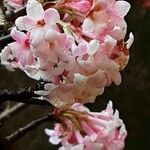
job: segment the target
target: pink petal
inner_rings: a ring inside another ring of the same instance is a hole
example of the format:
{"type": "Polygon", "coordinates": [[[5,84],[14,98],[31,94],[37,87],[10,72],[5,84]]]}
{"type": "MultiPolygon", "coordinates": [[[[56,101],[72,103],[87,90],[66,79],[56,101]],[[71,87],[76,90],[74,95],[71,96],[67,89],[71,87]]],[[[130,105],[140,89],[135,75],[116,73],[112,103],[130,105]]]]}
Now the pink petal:
{"type": "Polygon", "coordinates": [[[21,51],[19,60],[20,64],[24,67],[27,65],[32,65],[34,61],[34,59],[33,55],[31,51],[27,49],[23,50],[22,49],[22,53],[21,51]]]}
{"type": "Polygon", "coordinates": [[[26,12],[27,10],[27,16],[30,18],[37,20],[41,20],[43,18],[44,14],[44,10],[41,4],[36,0],[29,0],[27,3],[26,12]]]}
{"type": "Polygon", "coordinates": [[[86,107],[80,103],[76,103],[74,104],[73,104],[71,108],[75,110],[86,112],[90,112],[90,110],[86,107]]]}
{"type": "Polygon", "coordinates": [[[82,56],[86,54],[87,52],[87,45],[83,43],[79,43],[78,47],[74,50],[74,56],[82,56]]]}
{"type": "Polygon", "coordinates": [[[26,16],[22,17],[20,17],[16,19],[15,23],[17,27],[21,30],[29,31],[34,28],[36,27],[36,22],[32,19],[26,16]]]}
{"type": "Polygon", "coordinates": [[[43,30],[41,29],[33,29],[31,33],[30,32],[30,37],[31,43],[35,49],[36,48],[39,47],[42,43],[43,45],[44,38],[44,34],[45,34],[43,30]]]}
{"type": "Polygon", "coordinates": [[[0,56],[1,64],[6,66],[7,69],[11,71],[14,71],[13,67],[9,61],[8,60],[10,59],[11,55],[11,51],[9,47],[7,45],[2,51],[0,54],[0,56]]]}
{"type": "Polygon", "coordinates": [[[91,40],[89,43],[89,45],[87,53],[92,56],[96,53],[99,48],[99,41],[95,40],[91,40]]]}
{"type": "MultiPolygon", "coordinates": [[[[106,0],[106,1],[106,2],[108,6],[112,5],[115,1],[116,0],[106,0]]],[[[101,1],[105,1],[105,0],[100,0],[101,1]]]]}
{"type": "Polygon", "coordinates": [[[46,25],[47,23],[49,27],[59,22],[60,20],[60,16],[57,10],[53,8],[51,8],[47,9],[44,13],[44,19],[46,23],[46,25]]]}
{"type": "Polygon", "coordinates": [[[130,8],[131,7],[129,3],[125,1],[116,1],[113,5],[110,10],[114,13],[114,15],[118,16],[119,17],[124,18],[124,16],[126,16],[130,8]]]}
{"type": "Polygon", "coordinates": [[[11,32],[11,37],[18,42],[23,43],[24,43],[26,39],[28,39],[27,35],[24,33],[19,31],[15,28],[13,28],[11,32]]]}

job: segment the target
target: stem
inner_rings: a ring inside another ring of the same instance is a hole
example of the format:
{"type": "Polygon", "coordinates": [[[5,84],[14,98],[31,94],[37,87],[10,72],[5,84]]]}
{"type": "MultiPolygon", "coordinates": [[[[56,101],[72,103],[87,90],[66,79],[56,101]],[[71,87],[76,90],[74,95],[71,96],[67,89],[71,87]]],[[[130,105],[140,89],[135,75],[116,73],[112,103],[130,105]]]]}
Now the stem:
{"type": "Polygon", "coordinates": [[[28,88],[21,88],[18,90],[9,90],[3,89],[5,90],[0,90],[0,103],[2,103],[6,101],[8,101],[21,102],[26,104],[41,105],[49,105],[51,104],[47,101],[43,99],[44,100],[37,99],[39,98],[34,96],[36,96],[34,93],[35,88],[31,87],[26,87],[28,88]]]}
{"type": "Polygon", "coordinates": [[[4,101],[3,102],[8,100],[12,101],[10,100],[20,101],[32,98],[34,96],[35,96],[34,92],[34,88],[30,87],[26,87],[28,88],[21,88],[18,90],[11,90],[3,89],[5,90],[0,90],[0,101],[4,101]]]}
{"type": "Polygon", "coordinates": [[[53,113],[50,114],[45,116],[31,122],[25,126],[21,128],[20,128],[16,131],[10,135],[6,137],[5,137],[3,141],[5,145],[10,144],[16,141],[20,138],[22,137],[32,130],[36,128],[44,123],[48,122],[48,121],[52,122],[56,119],[55,118],[53,113]]]}
{"type": "Polygon", "coordinates": [[[28,105],[26,105],[22,103],[18,103],[20,104],[16,104],[10,108],[6,108],[0,115],[0,121],[4,119],[14,113],[18,111],[24,107],[28,105]]]}

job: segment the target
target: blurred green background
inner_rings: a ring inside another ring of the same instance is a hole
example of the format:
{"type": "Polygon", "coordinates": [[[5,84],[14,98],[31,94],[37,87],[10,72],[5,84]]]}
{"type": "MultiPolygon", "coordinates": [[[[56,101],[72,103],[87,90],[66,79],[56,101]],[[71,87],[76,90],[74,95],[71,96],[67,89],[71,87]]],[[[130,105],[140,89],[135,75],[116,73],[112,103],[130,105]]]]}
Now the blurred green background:
{"type": "MultiPolygon", "coordinates": [[[[126,18],[128,25],[128,33],[132,31],[135,37],[135,41],[130,51],[130,61],[127,67],[122,73],[122,84],[119,86],[113,86],[106,88],[104,94],[96,99],[96,103],[87,105],[92,109],[90,110],[95,110],[100,111],[106,107],[107,102],[111,99],[114,103],[114,107],[120,111],[120,116],[124,121],[126,125],[128,132],[128,136],[126,140],[126,145],[125,150],[144,150],[149,149],[150,143],[150,9],[146,9],[134,4],[133,0],[132,1],[132,8],[126,18]]],[[[0,129],[0,136],[8,135],[20,127],[24,126],[29,122],[42,116],[51,110],[46,106],[34,106],[32,105],[25,108],[2,122],[0,129]]],[[[52,123],[46,123],[29,133],[6,149],[11,150],[57,150],[57,147],[52,145],[48,143],[48,137],[44,133],[44,128],[52,128],[52,123]]],[[[3,88],[12,89],[36,84],[35,82],[27,77],[20,71],[11,72],[7,71],[4,67],[0,66],[0,89],[5,89],[3,88]]]]}

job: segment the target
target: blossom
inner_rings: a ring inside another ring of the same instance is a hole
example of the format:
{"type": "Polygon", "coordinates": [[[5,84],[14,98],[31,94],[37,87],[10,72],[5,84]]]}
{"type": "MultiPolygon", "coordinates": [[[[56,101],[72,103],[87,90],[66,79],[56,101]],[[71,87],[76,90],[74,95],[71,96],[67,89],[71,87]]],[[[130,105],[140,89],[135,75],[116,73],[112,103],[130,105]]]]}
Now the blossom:
{"type": "Polygon", "coordinates": [[[124,20],[124,16],[126,15],[130,8],[130,4],[128,2],[124,1],[119,1],[111,0],[105,1],[107,0],[102,0],[98,1],[96,0],[93,4],[93,8],[89,14],[84,20],[83,25],[83,31],[87,34],[94,34],[95,37],[100,39],[101,40],[107,35],[111,35],[116,39],[117,37],[117,40],[123,39],[126,33],[126,30],[127,26],[125,21],[124,20]]]}
{"type": "Polygon", "coordinates": [[[56,5],[60,7],[71,9],[77,12],[78,13],[85,14],[85,15],[90,11],[93,1],[94,0],[74,0],[76,1],[72,0],[64,0],[62,1],[57,4],[56,5]]]}
{"type": "Polygon", "coordinates": [[[15,28],[13,28],[11,32],[11,35],[15,42],[8,44],[8,46],[2,51],[1,56],[1,62],[2,64],[7,66],[8,67],[12,70],[13,66],[15,68],[19,67],[21,69],[25,68],[26,65],[31,65],[35,63],[35,61],[31,49],[30,51],[30,46],[29,39],[28,35],[24,33],[19,31],[15,28]],[[11,66],[12,64],[12,68],[11,66]]]}
{"type": "Polygon", "coordinates": [[[58,11],[56,9],[50,8],[45,11],[44,10],[42,6],[38,1],[34,0],[29,0],[26,7],[27,15],[22,17],[17,18],[15,22],[16,22],[16,26],[21,30],[25,30],[28,31],[32,29],[43,29],[41,30],[47,29],[51,27],[57,23],[58,22],[59,22],[60,17],[58,11]]]}
{"type": "Polygon", "coordinates": [[[30,32],[31,40],[31,41],[34,47],[38,47],[36,46],[43,42],[44,35],[46,31],[50,28],[57,28],[56,25],[56,23],[58,23],[60,19],[60,18],[59,14],[57,10],[53,8],[50,8],[45,11],[44,10],[42,6],[42,4],[35,0],[29,0],[27,3],[26,9],[27,15],[25,16],[20,17],[16,19],[15,23],[17,27],[21,30],[30,31],[32,30],[31,34],[30,32]]]}
{"type": "Polygon", "coordinates": [[[89,149],[98,150],[120,150],[124,148],[124,142],[127,135],[127,132],[125,126],[123,122],[119,117],[119,112],[116,110],[114,113],[112,106],[112,102],[110,101],[107,106],[106,110],[101,111],[100,113],[96,112],[92,112],[86,107],[81,104],[77,103],[73,105],[70,109],[59,113],[58,121],[60,118],[60,123],[56,123],[55,126],[54,130],[45,129],[46,134],[49,136],[49,142],[53,144],[59,144],[61,141],[62,147],[58,148],[61,150],[71,150],[75,149],[82,150],[91,150],[89,149]]]}
{"type": "Polygon", "coordinates": [[[122,1],[117,1],[113,0],[109,1],[102,0],[98,1],[85,0],[81,1],[75,1],[69,0],[56,3],[52,8],[44,9],[41,3],[35,0],[28,0],[26,7],[27,15],[19,17],[15,22],[17,27],[12,29],[11,35],[15,42],[9,44],[2,50],[1,57],[1,64],[5,65],[8,69],[12,70],[19,67],[22,70],[31,78],[38,80],[45,80],[49,83],[44,85],[44,89],[39,91],[35,91],[35,93],[45,98],[53,105],[58,108],[70,107],[75,103],[81,103],[94,102],[95,98],[103,93],[105,88],[113,84],[120,85],[121,81],[121,76],[120,71],[125,68],[129,60],[129,50],[134,40],[133,34],[130,33],[128,42],[124,41],[127,27],[124,18],[130,7],[129,3],[122,1]],[[80,19],[78,25],[75,23],[80,13],[78,9],[83,7],[84,5],[88,6],[86,12],[80,19]]]}

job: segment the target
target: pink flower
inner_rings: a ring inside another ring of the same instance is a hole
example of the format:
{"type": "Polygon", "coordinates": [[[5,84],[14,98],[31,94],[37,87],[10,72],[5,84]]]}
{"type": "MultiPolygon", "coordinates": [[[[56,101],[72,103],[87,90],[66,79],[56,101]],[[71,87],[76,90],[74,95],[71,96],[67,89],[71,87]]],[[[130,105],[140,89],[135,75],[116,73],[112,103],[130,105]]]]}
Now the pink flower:
{"type": "Polygon", "coordinates": [[[18,68],[22,69],[29,77],[37,80],[42,79],[51,83],[45,85],[44,91],[36,91],[34,92],[47,99],[50,103],[59,108],[68,107],[78,102],[82,103],[93,102],[97,96],[103,94],[105,87],[109,86],[113,83],[120,86],[121,80],[120,70],[123,70],[127,64],[129,59],[129,49],[133,42],[134,38],[131,32],[128,42],[124,42],[124,39],[126,31],[126,26],[124,26],[124,17],[131,6],[125,1],[106,0],[94,1],[82,0],[84,1],[75,1],[69,0],[56,3],[53,8],[43,9],[42,4],[35,0],[29,0],[26,7],[27,15],[20,17],[16,20],[16,25],[18,30],[13,29],[11,35],[15,40],[16,42],[11,43],[1,52],[1,63],[5,65],[8,69],[18,68]],[[81,21],[78,26],[71,21],[78,16],[78,8],[82,8],[84,11],[84,5],[87,12],[82,16],[83,22],[81,21]],[[61,13],[61,3],[64,7],[61,14],[58,13],[57,8],[61,13]],[[23,33],[19,30],[25,31],[23,33]]]}
{"type": "Polygon", "coordinates": [[[50,143],[54,144],[58,144],[61,142],[62,146],[59,150],[70,150],[74,149],[83,150],[92,150],[90,149],[97,150],[120,150],[124,148],[124,142],[127,135],[127,130],[126,132],[125,126],[123,122],[119,117],[119,113],[116,109],[115,114],[113,111],[112,104],[111,100],[107,106],[106,110],[103,111],[99,113],[95,112],[90,112],[90,110],[82,105],[78,103],[74,104],[71,108],[63,112],[58,113],[59,117],[58,116],[58,120],[61,119],[60,123],[55,124],[55,126],[54,130],[45,129],[46,135],[50,136],[49,141],[50,143]]]}
{"type": "Polygon", "coordinates": [[[16,26],[21,30],[25,30],[28,31],[32,29],[40,29],[45,30],[50,28],[55,25],[55,24],[59,22],[60,18],[58,11],[56,9],[50,8],[45,11],[44,10],[42,6],[38,1],[34,0],[29,0],[27,3],[26,9],[27,13],[27,15],[22,17],[17,18],[16,22],[16,26]]]}
{"type": "MultiPolygon", "coordinates": [[[[46,45],[44,42],[44,40],[45,32],[49,29],[57,29],[57,28],[56,22],[57,24],[60,20],[60,17],[58,12],[56,9],[50,8],[45,11],[44,10],[42,6],[38,1],[34,0],[29,0],[26,7],[27,15],[22,17],[17,18],[15,22],[17,27],[21,30],[29,31],[33,31],[31,32],[30,33],[30,38],[31,44],[32,44],[34,48],[40,47],[41,45],[41,43],[43,43],[43,48],[43,50],[46,45]]],[[[47,53],[44,54],[47,55],[47,53]]]]}
{"type": "MultiPolygon", "coordinates": [[[[51,74],[51,84],[46,85],[47,96],[45,96],[45,91],[43,91],[44,95],[54,106],[59,107],[64,107],[70,105],[77,102],[84,103],[89,102],[93,102],[97,95],[101,95],[104,91],[105,87],[110,85],[113,81],[117,85],[121,84],[121,80],[120,69],[124,68],[128,61],[129,57],[124,51],[131,46],[133,41],[133,37],[131,33],[127,46],[121,50],[116,51],[112,52],[106,51],[106,49],[110,50],[111,42],[107,42],[109,49],[104,44],[105,48],[101,46],[97,40],[92,40],[88,43],[81,42],[72,52],[68,51],[67,55],[61,54],[61,50],[59,53],[57,51],[62,48],[56,48],[58,49],[53,51],[56,53],[52,56],[59,57],[59,61],[57,62],[55,66],[50,69],[50,65],[48,65],[45,73],[50,76],[51,74]],[[115,58],[110,58],[113,54],[114,52],[115,58]],[[67,59],[70,57],[72,59],[67,59]]],[[[43,95],[41,91],[37,91],[36,94],[43,95]]],[[[63,43],[62,46],[63,48],[63,43]]]]}
{"type": "Polygon", "coordinates": [[[28,35],[27,35],[24,33],[19,31],[15,28],[13,28],[11,32],[11,34],[12,38],[16,41],[15,42],[8,44],[8,46],[2,51],[1,56],[1,61],[2,61],[1,63],[8,66],[9,65],[13,65],[11,66],[15,68],[18,67],[22,69],[26,67],[28,65],[33,65],[35,62],[33,55],[30,49],[30,44],[28,35]],[[17,66],[15,65],[14,67],[14,64],[18,64],[17,66]]]}
{"type": "Polygon", "coordinates": [[[101,39],[101,37],[103,37],[108,34],[111,35],[115,36],[115,37],[117,40],[124,39],[125,33],[126,35],[126,30],[127,26],[125,21],[124,20],[124,16],[126,15],[130,8],[130,4],[128,2],[124,1],[107,0],[103,0],[97,1],[98,0],[94,1],[93,8],[89,14],[85,19],[83,23],[83,32],[90,35],[90,34],[94,34],[96,37],[101,39]],[[101,22],[101,24],[98,23],[101,22]]]}
{"type": "Polygon", "coordinates": [[[57,6],[61,7],[59,6],[71,9],[74,11],[74,10],[78,12],[78,13],[85,14],[85,15],[90,11],[93,1],[94,0],[63,0],[63,1],[59,3],[61,4],[57,4],[57,6]]]}

